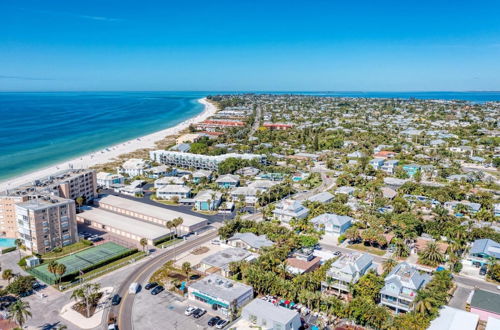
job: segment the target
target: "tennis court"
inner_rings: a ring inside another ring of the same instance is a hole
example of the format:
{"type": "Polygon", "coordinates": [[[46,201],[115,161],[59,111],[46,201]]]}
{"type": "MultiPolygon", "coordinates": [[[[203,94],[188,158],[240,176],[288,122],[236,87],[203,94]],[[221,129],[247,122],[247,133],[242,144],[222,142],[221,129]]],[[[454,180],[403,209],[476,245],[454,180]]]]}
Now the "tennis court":
{"type": "MultiPolygon", "coordinates": [[[[66,266],[66,271],[63,275],[63,277],[73,274],[77,274],[81,271],[85,271],[98,265],[101,265],[111,260],[115,260],[130,253],[132,250],[112,242],[108,242],[76,253],[56,260],[57,262],[66,266]]],[[[54,284],[58,277],[48,271],[48,262],[30,270],[29,272],[43,281],[49,284],[54,284]]]]}

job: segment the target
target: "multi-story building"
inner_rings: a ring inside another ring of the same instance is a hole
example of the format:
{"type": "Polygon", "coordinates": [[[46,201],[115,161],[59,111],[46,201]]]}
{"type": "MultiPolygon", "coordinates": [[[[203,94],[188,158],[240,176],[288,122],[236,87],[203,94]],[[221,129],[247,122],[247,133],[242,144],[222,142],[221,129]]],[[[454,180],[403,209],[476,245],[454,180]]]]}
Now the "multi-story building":
{"type": "Polygon", "coordinates": [[[121,167],[117,168],[118,173],[126,174],[130,177],[140,176],[144,175],[145,171],[149,167],[147,163],[142,159],[131,158],[133,159],[129,159],[123,163],[121,167]]]}
{"type": "Polygon", "coordinates": [[[97,173],[97,182],[98,186],[104,187],[106,188],[110,188],[114,186],[120,186],[124,184],[125,178],[120,174],[116,174],[104,172],[101,172],[97,173]]]}
{"type": "Polygon", "coordinates": [[[73,200],[52,196],[40,196],[36,198],[23,202],[15,204],[18,235],[26,248],[35,253],[45,253],[51,251],[53,248],[68,245],[74,243],[78,240],[76,218],[75,203],[73,200]]]}
{"type": "Polygon", "coordinates": [[[343,255],[332,264],[326,275],[326,281],[322,282],[322,292],[329,292],[330,290],[334,292],[349,292],[350,286],[356,283],[359,279],[359,278],[372,269],[376,271],[377,265],[373,263],[373,257],[369,255],[356,252],[343,255]]]}
{"type": "Polygon", "coordinates": [[[56,173],[47,177],[35,180],[31,183],[19,186],[0,193],[0,233],[7,237],[15,238],[18,237],[18,225],[16,219],[16,204],[26,202],[32,199],[36,199],[40,196],[51,197],[59,197],[67,199],[75,199],[82,196],[87,202],[92,200],[97,197],[97,180],[95,171],[83,169],[68,169],[56,173]]]}
{"type": "Polygon", "coordinates": [[[385,279],[385,284],[381,291],[381,300],[380,304],[388,307],[397,313],[402,312],[407,312],[412,310],[414,306],[414,301],[417,295],[417,291],[424,287],[431,280],[431,276],[427,274],[421,274],[417,268],[405,262],[404,262],[397,265],[388,275],[385,279]]]}
{"type": "Polygon", "coordinates": [[[149,152],[151,160],[160,163],[167,165],[188,168],[204,169],[213,171],[217,170],[220,163],[229,158],[233,158],[249,160],[256,160],[262,163],[266,162],[266,155],[250,154],[241,154],[231,153],[215,156],[196,154],[173,151],[158,150],[149,152]]]}

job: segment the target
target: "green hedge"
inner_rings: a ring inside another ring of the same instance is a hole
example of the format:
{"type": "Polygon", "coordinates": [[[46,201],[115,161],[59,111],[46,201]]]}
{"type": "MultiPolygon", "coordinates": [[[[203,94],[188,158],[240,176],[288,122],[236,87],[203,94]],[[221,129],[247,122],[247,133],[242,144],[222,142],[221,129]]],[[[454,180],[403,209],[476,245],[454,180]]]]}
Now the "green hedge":
{"type": "Polygon", "coordinates": [[[3,254],[14,251],[17,249],[15,246],[13,247],[6,248],[1,250],[2,254],[3,254]]]}

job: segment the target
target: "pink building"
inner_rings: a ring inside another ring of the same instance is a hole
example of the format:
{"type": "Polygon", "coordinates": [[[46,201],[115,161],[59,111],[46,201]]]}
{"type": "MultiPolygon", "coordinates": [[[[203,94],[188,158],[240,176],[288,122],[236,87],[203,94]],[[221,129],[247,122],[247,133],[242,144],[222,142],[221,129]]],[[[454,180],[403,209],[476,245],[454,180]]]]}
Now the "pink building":
{"type": "Polygon", "coordinates": [[[485,321],[490,317],[500,319],[500,295],[492,292],[476,289],[473,294],[470,303],[470,312],[479,315],[480,320],[485,321]]]}

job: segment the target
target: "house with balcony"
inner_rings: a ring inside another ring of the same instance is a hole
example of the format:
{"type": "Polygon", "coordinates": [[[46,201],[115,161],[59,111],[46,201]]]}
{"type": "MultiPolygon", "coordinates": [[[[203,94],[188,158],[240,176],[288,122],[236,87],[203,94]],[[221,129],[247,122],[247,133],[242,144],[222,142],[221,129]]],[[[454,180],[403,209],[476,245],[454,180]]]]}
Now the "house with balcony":
{"type": "Polygon", "coordinates": [[[383,171],[390,174],[394,174],[395,172],[396,167],[400,161],[392,159],[390,160],[385,160],[380,168],[383,171]]]}
{"type": "Polygon", "coordinates": [[[322,282],[322,292],[327,293],[348,293],[351,286],[358,282],[359,278],[370,270],[376,271],[378,265],[373,262],[373,257],[368,254],[354,252],[350,254],[344,254],[333,263],[326,274],[326,280],[322,282]]]}
{"type": "Polygon", "coordinates": [[[294,200],[290,199],[286,199],[277,204],[276,208],[273,212],[274,216],[279,220],[287,223],[294,218],[299,219],[306,218],[309,213],[309,209],[303,206],[301,202],[294,200]]]}
{"type": "Polygon", "coordinates": [[[222,202],[222,193],[217,191],[211,190],[201,190],[194,198],[195,210],[208,211],[216,210],[222,202]]]}
{"type": "Polygon", "coordinates": [[[325,213],[317,216],[310,220],[314,226],[316,230],[324,230],[325,234],[336,235],[334,234],[341,235],[351,226],[354,219],[348,216],[344,216],[330,213],[325,213]]]}
{"type": "Polygon", "coordinates": [[[174,198],[175,197],[179,199],[188,198],[191,196],[191,188],[187,186],[179,185],[164,185],[156,191],[156,197],[159,199],[170,200],[174,198]]]}
{"type": "Polygon", "coordinates": [[[208,170],[198,170],[192,173],[192,181],[197,184],[201,182],[203,180],[210,181],[212,177],[212,172],[208,170]]]}
{"type": "Polygon", "coordinates": [[[380,304],[386,306],[397,313],[408,312],[414,308],[414,301],[417,295],[417,291],[423,288],[431,280],[431,276],[425,273],[421,274],[417,268],[405,262],[402,262],[395,267],[387,276],[385,279],[385,284],[380,293],[381,297],[380,304]]]}
{"type": "Polygon", "coordinates": [[[385,159],[383,158],[375,158],[370,160],[369,165],[371,165],[375,170],[379,170],[384,164],[385,159]]]}

